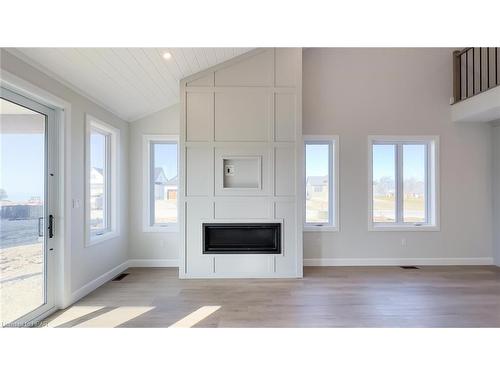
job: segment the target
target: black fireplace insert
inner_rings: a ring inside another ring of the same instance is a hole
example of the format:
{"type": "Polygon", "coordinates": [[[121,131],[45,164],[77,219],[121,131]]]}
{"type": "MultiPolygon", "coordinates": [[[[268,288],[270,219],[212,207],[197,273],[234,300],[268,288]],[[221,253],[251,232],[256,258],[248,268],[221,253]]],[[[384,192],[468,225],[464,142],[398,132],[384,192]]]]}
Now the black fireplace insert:
{"type": "Polygon", "coordinates": [[[281,223],[203,223],[202,232],[203,230],[203,254],[281,254],[281,223]]]}

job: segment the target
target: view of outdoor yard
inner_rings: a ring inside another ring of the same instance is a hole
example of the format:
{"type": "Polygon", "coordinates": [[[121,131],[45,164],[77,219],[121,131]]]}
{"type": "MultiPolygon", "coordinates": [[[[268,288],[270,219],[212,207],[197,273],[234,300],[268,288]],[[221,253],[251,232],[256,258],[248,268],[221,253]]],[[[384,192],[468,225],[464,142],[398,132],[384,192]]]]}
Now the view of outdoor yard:
{"type": "Polygon", "coordinates": [[[178,163],[177,156],[178,151],[176,143],[171,141],[154,141],[151,143],[152,151],[152,162],[154,170],[154,211],[152,214],[152,225],[163,225],[177,222],[177,192],[178,186],[177,167],[178,163]]]}
{"type": "MultiPolygon", "coordinates": [[[[374,195],[373,202],[373,218],[374,222],[394,222],[395,218],[395,197],[379,196],[374,195]]],[[[425,200],[423,196],[416,198],[405,196],[403,201],[404,209],[404,222],[423,222],[425,219],[425,200]]]]}
{"type": "Polygon", "coordinates": [[[45,145],[45,116],[0,98],[0,267],[0,325],[8,324],[42,305],[45,298],[44,275],[44,238],[41,234],[43,230],[44,203],[45,145]]]}
{"type": "Polygon", "coordinates": [[[1,309],[0,324],[4,325],[33,310],[44,303],[43,299],[44,293],[44,273],[43,250],[43,244],[36,241],[35,243],[16,246],[4,247],[3,242],[0,251],[1,281],[0,296],[1,309]]]}
{"type": "Polygon", "coordinates": [[[408,144],[400,145],[399,153],[402,154],[402,166],[401,175],[397,177],[402,181],[402,190],[396,188],[396,164],[397,146],[394,144],[374,144],[373,149],[373,221],[376,223],[393,223],[397,221],[396,215],[397,197],[398,195],[403,197],[403,214],[402,221],[405,223],[423,223],[426,219],[426,199],[425,195],[426,177],[426,155],[427,149],[425,144],[408,144]]]}
{"type": "Polygon", "coordinates": [[[329,167],[330,149],[331,145],[326,141],[321,143],[316,143],[306,144],[305,154],[306,158],[306,222],[314,224],[325,223],[329,223],[329,167]]]}
{"type": "Polygon", "coordinates": [[[328,214],[329,204],[328,200],[329,196],[328,191],[328,176],[310,176],[307,181],[306,192],[306,221],[312,223],[320,223],[328,222],[329,219],[328,214]]]}
{"type": "Polygon", "coordinates": [[[90,173],[90,230],[102,230],[106,228],[107,224],[104,215],[104,208],[106,204],[107,181],[106,174],[106,163],[108,148],[108,136],[96,130],[92,130],[90,140],[90,164],[91,168],[90,173]]]}
{"type": "Polygon", "coordinates": [[[168,200],[164,199],[160,200],[161,199],[155,199],[155,212],[156,220],[155,220],[157,224],[163,224],[175,222],[177,221],[177,197],[168,200]]]}

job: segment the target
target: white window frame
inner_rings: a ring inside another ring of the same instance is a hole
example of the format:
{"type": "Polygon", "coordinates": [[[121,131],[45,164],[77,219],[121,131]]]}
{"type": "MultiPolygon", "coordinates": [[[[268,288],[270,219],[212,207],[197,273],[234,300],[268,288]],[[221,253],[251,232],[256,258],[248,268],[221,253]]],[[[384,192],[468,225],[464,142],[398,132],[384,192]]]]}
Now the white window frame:
{"type": "MultiPolygon", "coordinates": [[[[152,223],[152,207],[151,180],[152,162],[151,153],[152,151],[151,144],[157,142],[177,143],[177,174],[179,177],[179,163],[180,157],[179,136],[175,135],[143,135],[143,142],[142,146],[143,152],[143,232],[179,232],[179,223],[157,224],[152,223]]],[[[179,187],[178,185],[177,208],[177,214],[179,215],[179,187]]],[[[177,215],[177,220],[180,218],[177,215]]]]}
{"type": "Polygon", "coordinates": [[[303,227],[304,231],[339,231],[339,173],[339,137],[336,135],[303,135],[304,159],[304,165],[303,169],[304,173],[303,177],[304,185],[303,209],[304,225],[303,227]],[[329,144],[329,221],[324,223],[310,223],[306,222],[306,185],[307,181],[306,168],[306,144],[329,144]]]}
{"type": "Polygon", "coordinates": [[[118,182],[119,165],[118,158],[118,151],[120,146],[119,129],[112,126],[86,113],[85,162],[85,218],[86,248],[96,244],[119,236],[118,215],[118,203],[119,199],[118,182]],[[90,139],[92,130],[97,131],[109,137],[108,139],[107,160],[106,176],[107,182],[107,194],[108,198],[106,203],[107,209],[107,216],[108,226],[103,230],[91,230],[90,225],[90,215],[91,213],[90,200],[91,189],[90,184],[91,168],[90,151],[90,139]]]}
{"type": "Polygon", "coordinates": [[[368,231],[440,231],[439,213],[439,136],[369,136],[367,153],[368,157],[368,231]],[[403,164],[402,145],[427,144],[426,167],[426,223],[404,223],[402,219],[403,217],[403,197],[401,193],[403,190],[403,164]],[[373,145],[382,144],[396,145],[395,165],[396,177],[396,223],[377,223],[373,222],[373,145]]]}

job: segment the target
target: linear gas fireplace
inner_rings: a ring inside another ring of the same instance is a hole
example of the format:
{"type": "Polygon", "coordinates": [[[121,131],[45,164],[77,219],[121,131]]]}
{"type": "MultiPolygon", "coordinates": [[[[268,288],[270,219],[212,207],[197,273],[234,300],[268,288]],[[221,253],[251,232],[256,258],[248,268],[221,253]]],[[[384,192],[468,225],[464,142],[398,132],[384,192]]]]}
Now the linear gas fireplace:
{"type": "Polygon", "coordinates": [[[281,254],[281,223],[203,223],[203,254],[281,254]]]}

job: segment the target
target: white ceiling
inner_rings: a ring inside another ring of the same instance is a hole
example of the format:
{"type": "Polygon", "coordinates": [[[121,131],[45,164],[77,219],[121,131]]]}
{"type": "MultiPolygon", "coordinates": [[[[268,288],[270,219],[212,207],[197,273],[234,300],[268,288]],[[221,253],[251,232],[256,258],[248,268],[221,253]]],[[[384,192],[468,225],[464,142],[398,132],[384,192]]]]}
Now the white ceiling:
{"type": "Polygon", "coordinates": [[[34,65],[127,121],[133,121],[176,103],[179,101],[179,80],[190,75],[249,51],[252,48],[18,48],[13,51],[17,56],[34,65]],[[171,60],[166,60],[161,56],[167,51],[172,54],[171,60]]]}

